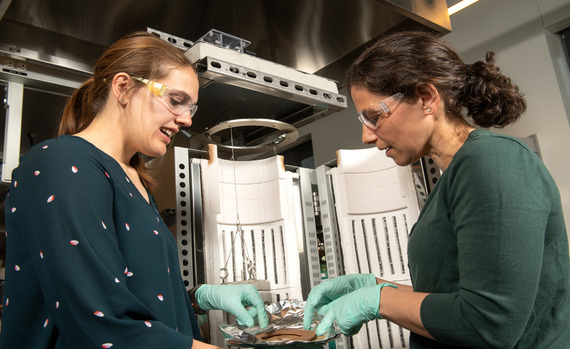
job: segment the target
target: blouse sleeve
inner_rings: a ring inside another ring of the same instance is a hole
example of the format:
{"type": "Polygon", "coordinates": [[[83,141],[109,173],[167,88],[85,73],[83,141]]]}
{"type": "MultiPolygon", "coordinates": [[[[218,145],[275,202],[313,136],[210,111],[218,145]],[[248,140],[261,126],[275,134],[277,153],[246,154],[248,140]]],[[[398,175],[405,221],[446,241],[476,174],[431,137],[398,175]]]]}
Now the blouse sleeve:
{"type": "Polygon", "coordinates": [[[454,224],[458,255],[459,291],[451,294],[431,294],[424,300],[421,310],[421,317],[428,331],[437,339],[445,343],[458,343],[470,347],[513,347],[525,329],[538,291],[548,218],[555,198],[548,175],[539,162],[530,152],[513,141],[510,145],[495,148],[492,154],[486,149],[471,147],[470,151],[458,155],[448,175],[453,176],[448,189],[451,208],[450,216],[454,224]]]}
{"type": "Polygon", "coordinates": [[[25,244],[49,311],[49,317],[42,326],[54,326],[64,339],[66,347],[85,348],[191,348],[193,335],[183,335],[174,328],[156,320],[148,307],[132,293],[129,287],[129,271],[124,260],[114,227],[113,207],[114,187],[97,154],[83,149],[66,153],[45,147],[20,166],[15,175],[9,198],[10,211],[17,225],[17,232],[22,235],[25,244]]]}

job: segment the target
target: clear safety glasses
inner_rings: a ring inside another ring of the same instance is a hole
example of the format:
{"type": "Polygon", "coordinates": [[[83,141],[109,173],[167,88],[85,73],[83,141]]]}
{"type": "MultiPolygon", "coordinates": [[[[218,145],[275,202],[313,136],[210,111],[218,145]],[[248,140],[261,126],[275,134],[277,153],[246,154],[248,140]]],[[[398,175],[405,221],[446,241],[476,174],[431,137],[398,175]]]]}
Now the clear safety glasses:
{"type": "Polygon", "coordinates": [[[151,92],[159,98],[168,110],[169,110],[176,115],[180,115],[190,110],[190,116],[193,117],[199,107],[191,101],[192,100],[190,96],[184,92],[154,81],[143,78],[135,77],[131,77],[135,80],[144,83],[151,92]]]}
{"type": "Polygon", "coordinates": [[[358,113],[358,118],[364,125],[373,130],[377,130],[378,126],[378,122],[385,117],[392,111],[396,108],[404,95],[403,93],[397,93],[379,102],[379,108],[372,110],[365,110],[358,113]],[[390,103],[391,107],[388,106],[390,103]]]}

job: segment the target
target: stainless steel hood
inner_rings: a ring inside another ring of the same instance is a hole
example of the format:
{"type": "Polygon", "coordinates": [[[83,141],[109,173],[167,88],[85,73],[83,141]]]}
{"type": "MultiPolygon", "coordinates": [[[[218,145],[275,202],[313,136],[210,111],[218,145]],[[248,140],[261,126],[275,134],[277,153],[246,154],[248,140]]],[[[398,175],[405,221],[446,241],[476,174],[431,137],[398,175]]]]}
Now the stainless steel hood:
{"type": "MultiPolygon", "coordinates": [[[[150,27],[179,39],[183,44],[197,40],[210,30],[215,29],[240,37],[250,42],[243,54],[287,67],[292,70],[338,82],[333,94],[340,90],[346,67],[366,46],[371,40],[384,33],[408,29],[423,29],[445,34],[451,30],[445,0],[167,0],[0,0],[0,56],[27,63],[26,75],[1,63],[0,79],[23,81],[27,85],[66,93],[55,81],[39,82],[45,74],[61,74],[66,81],[74,83],[84,80],[93,64],[105,48],[126,33],[150,27]]],[[[189,140],[179,139],[180,145],[201,148],[206,140],[200,137],[209,128],[223,121],[245,118],[262,118],[279,120],[297,127],[342,109],[342,96],[334,95],[331,103],[315,103],[283,90],[276,93],[275,88],[244,88],[238,83],[225,83],[223,78],[212,78],[220,73],[212,70],[211,60],[203,59],[199,108],[190,132],[194,136],[189,140]]],[[[250,129],[240,136],[244,144],[255,143],[262,133],[257,129],[250,129]]],[[[27,112],[39,119],[33,127],[41,127],[42,106],[38,106],[38,111],[28,107],[27,112]]],[[[264,75],[271,76],[273,71],[264,71],[264,75]]],[[[23,129],[22,134],[34,134],[23,129]]]]}

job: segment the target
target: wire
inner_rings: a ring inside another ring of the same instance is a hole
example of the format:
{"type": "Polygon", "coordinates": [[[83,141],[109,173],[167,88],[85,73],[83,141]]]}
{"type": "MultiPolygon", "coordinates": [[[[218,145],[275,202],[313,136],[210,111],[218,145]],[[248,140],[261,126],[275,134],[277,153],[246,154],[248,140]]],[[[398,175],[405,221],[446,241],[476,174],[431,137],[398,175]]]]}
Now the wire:
{"type": "MultiPolygon", "coordinates": [[[[233,170],[234,192],[235,197],[236,215],[236,233],[234,237],[232,242],[232,246],[235,246],[235,241],[239,234],[241,243],[242,249],[245,253],[244,258],[247,262],[248,268],[242,271],[242,277],[244,280],[248,279],[252,279],[255,268],[253,267],[253,263],[250,258],[247,246],[245,243],[244,232],[241,226],[239,215],[238,193],[237,190],[237,181],[235,160],[234,144],[233,129],[234,128],[230,127],[231,154],[231,158],[233,170]]],[[[229,251],[224,267],[220,270],[226,272],[226,279],[227,277],[227,266],[229,262],[230,257],[234,249],[230,247],[230,253],[229,251]]],[[[222,278],[223,284],[225,279],[223,276],[222,278]]]]}

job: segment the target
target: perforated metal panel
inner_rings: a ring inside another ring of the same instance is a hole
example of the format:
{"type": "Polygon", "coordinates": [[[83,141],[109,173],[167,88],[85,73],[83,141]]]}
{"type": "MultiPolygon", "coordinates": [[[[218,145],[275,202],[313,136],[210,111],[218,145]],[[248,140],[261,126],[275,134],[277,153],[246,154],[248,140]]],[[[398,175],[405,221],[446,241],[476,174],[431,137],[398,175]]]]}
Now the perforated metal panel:
{"type": "Polygon", "coordinates": [[[176,225],[177,235],[176,233],[179,255],[180,267],[185,286],[189,289],[195,285],[195,255],[194,236],[192,226],[192,197],[191,193],[192,187],[190,181],[190,165],[187,153],[183,148],[175,148],[175,158],[176,164],[175,168],[176,190],[178,194],[176,198],[176,225]]]}
{"type": "Polygon", "coordinates": [[[185,285],[188,290],[198,283],[203,283],[204,279],[201,237],[202,233],[201,224],[201,194],[200,177],[195,164],[191,164],[188,149],[175,147],[168,151],[166,155],[160,158],[153,159],[150,164],[157,174],[157,186],[154,195],[162,217],[176,239],[179,255],[180,268],[185,285]]]}
{"type": "Polygon", "coordinates": [[[428,195],[429,195],[435,186],[441,175],[441,171],[433,159],[428,157],[421,158],[421,163],[424,171],[424,175],[425,181],[427,187],[428,195]]]}
{"type": "Polygon", "coordinates": [[[299,175],[303,221],[305,251],[307,262],[309,289],[321,282],[321,276],[320,263],[317,242],[317,232],[315,222],[315,213],[313,199],[313,192],[312,188],[316,181],[315,172],[316,171],[304,168],[300,168],[296,171],[299,175]]]}
{"type": "MultiPolygon", "coordinates": [[[[333,278],[344,274],[344,262],[342,256],[342,252],[340,244],[340,239],[337,219],[337,215],[335,210],[334,195],[330,171],[330,167],[323,165],[316,168],[316,176],[318,185],[319,197],[319,203],[321,214],[321,221],[323,229],[323,235],[325,251],[327,274],[328,278],[333,278]]],[[[341,335],[334,343],[337,349],[341,349],[350,348],[350,338],[341,335]]]]}
{"type": "Polygon", "coordinates": [[[337,217],[335,212],[334,199],[330,175],[330,168],[324,165],[316,168],[316,176],[318,184],[319,196],[319,204],[321,212],[321,220],[323,228],[323,234],[325,249],[325,253],[327,264],[327,272],[328,278],[333,278],[342,274],[344,267],[341,256],[337,217]]]}

